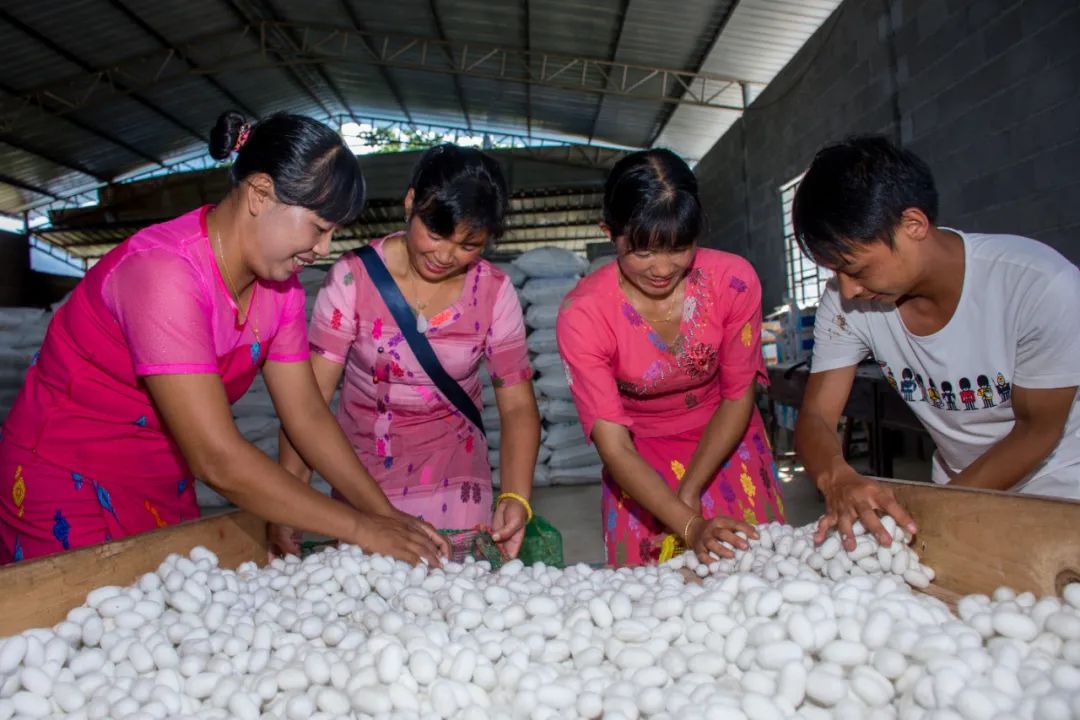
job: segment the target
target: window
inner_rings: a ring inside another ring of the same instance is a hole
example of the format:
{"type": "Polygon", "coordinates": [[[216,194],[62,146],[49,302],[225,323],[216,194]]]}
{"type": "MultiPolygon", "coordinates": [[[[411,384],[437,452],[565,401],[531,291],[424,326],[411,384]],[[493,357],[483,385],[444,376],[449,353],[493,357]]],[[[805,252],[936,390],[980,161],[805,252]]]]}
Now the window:
{"type": "Polygon", "coordinates": [[[792,208],[795,192],[802,177],[801,175],[780,188],[783,218],[786,281],[788,296],[801,307],[812,306],[818,303],[826,282],[832,274],[828,269],[819,267],[803,253],[795,237],[792,219],[792,208]]]}

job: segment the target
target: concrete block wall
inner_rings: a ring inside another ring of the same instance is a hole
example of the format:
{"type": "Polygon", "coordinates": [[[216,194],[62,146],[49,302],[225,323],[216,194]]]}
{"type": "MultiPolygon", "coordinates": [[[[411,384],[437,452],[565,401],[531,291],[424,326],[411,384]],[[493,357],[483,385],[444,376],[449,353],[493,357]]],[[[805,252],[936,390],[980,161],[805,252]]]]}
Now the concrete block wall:
{"type": "Polygon", "coordinates": [[[967,230],[1021,233],[1049,243],[1075,262],[1080,262],[1080,41],[1080,4],[1071,0],[846,0],[695,168],[711,224],[704,244],[736,252],[750,258],[762,279],[766,309],[779,304],[786,289],[780,187],[801,173],[820,146],[853,133],[881,132],[921,155],[933,168],[941,198],[940,223],[967,230]]]}

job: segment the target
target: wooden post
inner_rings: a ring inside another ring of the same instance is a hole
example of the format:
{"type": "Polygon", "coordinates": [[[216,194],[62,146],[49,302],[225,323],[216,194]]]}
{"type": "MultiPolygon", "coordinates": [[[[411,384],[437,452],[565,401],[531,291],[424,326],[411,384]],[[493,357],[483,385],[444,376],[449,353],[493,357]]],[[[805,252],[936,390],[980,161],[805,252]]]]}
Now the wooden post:
{"type": "Polygon", "coordinates": [[[222,568],[234,568],[250,560],[262,566],[267,562],[266,522],[249,513],[237,510],[207,518],[183,523],[116,541],[15,564],[0,569],[0,638],[34,627],[47,627],[62,621],[71,609],[83,603],[88,592],[102,585],[129,585],[142,575],[155,570],[170,553],[185,554],[200,544],[217,553],[222,568]]]}

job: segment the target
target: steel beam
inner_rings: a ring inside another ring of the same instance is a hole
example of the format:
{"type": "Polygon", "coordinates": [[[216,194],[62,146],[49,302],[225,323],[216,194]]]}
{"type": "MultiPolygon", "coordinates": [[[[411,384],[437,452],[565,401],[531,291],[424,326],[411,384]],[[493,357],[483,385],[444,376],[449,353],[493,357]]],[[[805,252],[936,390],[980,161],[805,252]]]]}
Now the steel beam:
{"type": "MultiPolygon", "coordinates": [[[[41,32],[26,24],[3,9],[0,9],[0,18],[12,25],[25,35],[34,39],[65,59],[81,68],[88,73],[96,73],[90,64],[66,49],[41,32]]],[[[139,95],[136,89],[129,90],[118,83],[118,88],[125,91],[136,102],[202,142],[207,142],[208,138],[202,133],[181,121],[160,107],[139,95]]]]}
{"type": "Polygon", "coordinates": [[[313,79],[306,76],[312,68],[290,66],[284,62],[292,53],[293,41],[289,34],[289,29],[284,27],[272,17],[268,19],[261,16],[263,12],[257,0],[223,0],[241,22],[260,27],[260,52],[265,59],[269,54],[281,58],[284,64],[273,64],[281,68],[322,110],[327,117],[333,114],[318,95],[313,79]]]}
{"type": "MultiPolygon", "coordinates": [[[[618,52],[626,22],[629,13],[632,0],[623,0],[616,35],[610,51],[610,62],[615,62],[618,56],[618,52]]],[[[604,106],[605,96],[601,95],[598,99],[597,105],[590,126],[589,139],[590,143],[595,137],[598,123],[604,106]]]]}
{"type": "Polygon", "coordinates": [[[23,181],[5,174],[0,174],[0,183],[4,184],[29,192],[60,200],[60,196],[44,188],[23,181]]]}
{"type": "MultiPolygon", "coordinates": [[[[387,66],[378,66],[378,72],[397,103],[402,113],[409,122],[413,122],[413,118],[407,106],[400,88],[387,66]]],[[[340,0],[343,9],[355,29],[368,37],[363,22],[353,8],[349,0],[340,0]]],[[[369,52],[377,52],[374,47],[369,46],[369,52]]]]}
{"type": "MultiPolygon", "coordinates": [[[[705,48],[698,62],[698,68],[705,62],[721,37],[723,32],[738,6],[740,0],[734,0],[720,21],[712,39],[705,48]]],[[[669,122],[676,108],[674,105],[668,105],[661,109],[661,117],[655,132],[649,141],[648,146],[653,147],[669,122]]],[[[718,94],[722,94],[736,85],[740,86],[742,108],[745,109],[748,105],[745,90],[748,83],[731,79],[730,82],[724,85],[718,90],[718,94]]]]}
{"type": "MultiPolygon", "coordinates": [[[[455,59],[448,48],[449,44],[436,4],[436,0],[429,0],[429,9],[436,27],[439,41],[442,45],[447,61],[453,65],[455,59]]],[[[456,98],[461,108],[466,125],[470,130],[473,126],[464,95],[464,89],[460,79],[460,75],[454,73],[453,80],[456,98]]]]}
{"type": "MultiPolygon", "coordinates": [[[[174,45],[168,39],[155,29],[143,18],[132,10],[120,0],[109,0],[110,4],[141,29],[156,40],[164,48],[169,48],[174,45]]],[[[237,108],[250,117],[255,117],[256,113],[251,109],[231,91],[211,76],[204,75],[206,82],[231,102],[237,108]]],[[[182,53],[178,58],[186,63],[192,71],[198,72],[200,68],[196,62],[182,53]]]]}
{"type": "MultiPolygon", "coordinates": [[[[27,107],[39,106],[56,115],[71,113],[118,96],[138,97],[140,91],[185,78],[278,67],[286,71],[331,64],[343,74],[359,63],[480,78],[675,105],[680,104],[739,111],[744,109],[742,98],[727,91],[740,80],[714,74],[624,63],[601,59],[407,35],[369,32],[352,27],[322,26],[264,20],[256,24],[212,34],[100,68],[84,67],[86,73],[0,101],[0,131],[9,130],[26,116],[27,107]],[[193,56],[210,59],[194,69],[185,58],[193,56]],[[282,45],[281,32],[290,31],[297,42],[282,45]]],[[[302,88],[318,100],[309,86],[302,88]]]]}

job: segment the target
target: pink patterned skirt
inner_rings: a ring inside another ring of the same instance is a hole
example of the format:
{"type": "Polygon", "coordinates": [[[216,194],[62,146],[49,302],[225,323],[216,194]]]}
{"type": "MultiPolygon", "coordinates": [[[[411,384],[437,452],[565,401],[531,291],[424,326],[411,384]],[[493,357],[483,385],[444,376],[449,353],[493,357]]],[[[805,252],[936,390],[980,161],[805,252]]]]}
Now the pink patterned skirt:
{"type": "MultiPolygon", "coordinates": [[[[783,502],[776,476],[776,467],[760,414],[754,409],[747,431],[735,450],[724,462],[713,479],[703,490],[701,497],[701,512],[707,518],[724,515],[755,524],[776,520],[783,523],[785,517],[783,502]]],[[[661,543],[670,530],[623,492],[605,469],[602,482],[602,522],[607,564],[618,567],[657,563],[661,543]]],[[[677,488],[704,431],[704,427],[676,435],[633,439],[635,447],[644,460],[659,473],[672,489],[677,488]]]]}
{"type": "Polygon", "coordinates": [[[57,466],[5,437],[0,440],[0,564],[38,557],[117,539],[199,517],[193,478],[153,478],[124,476],[118,473],[105,478],[81,474],[77,469],[57,466]]]}

